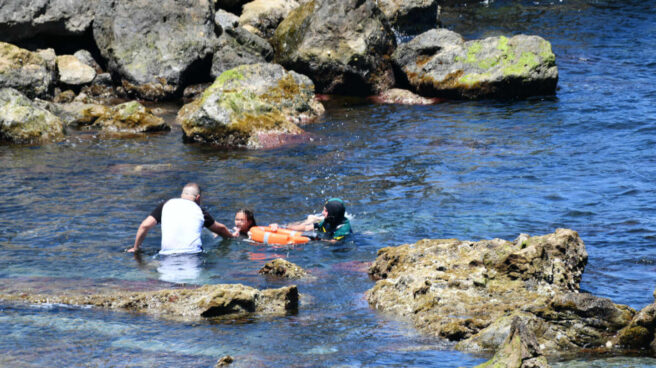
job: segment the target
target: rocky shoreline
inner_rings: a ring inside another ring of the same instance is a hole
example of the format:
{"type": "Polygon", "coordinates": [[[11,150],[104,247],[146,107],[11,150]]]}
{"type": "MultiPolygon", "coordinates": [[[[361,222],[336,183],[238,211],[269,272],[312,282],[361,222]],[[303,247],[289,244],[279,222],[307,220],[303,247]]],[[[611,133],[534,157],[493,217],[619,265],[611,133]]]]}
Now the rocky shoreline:
{"type": "Polygon", "coordinates": [[[440,98],[464,99],[522,97],[555,93],[559,71],[549,42],[537,36],[495,37],[466,41],[457,33],[437,28],[439,9],[437,0],[398,1],[318,0],[242,1],[168,0],[158,3],[144,1],[70,1],[46,0],[27,6],[13,0],[0,7],[0,87],[3,97],[0,103],[0,141],[21,144],[42,144],[62,140],[68,129],[89,129],[109,132],[138,134],[169,129],[152,113],[133,104],[117,113],[113,107],[119,102],[195,99],[181,109],[177,119],[183,128],[183,141],[227,148],[273,148],[306,136],[301,126],[319,119],[324,110],[314,93],[372,96],[374,101],[386,103],[419,104],[436,103],[440,98]],[[418,35],[411,41],[400,45],[394,32],[411,32],[418,35]],[[134,115],[125,115],[126,111],[140,110],[134,115]]]}

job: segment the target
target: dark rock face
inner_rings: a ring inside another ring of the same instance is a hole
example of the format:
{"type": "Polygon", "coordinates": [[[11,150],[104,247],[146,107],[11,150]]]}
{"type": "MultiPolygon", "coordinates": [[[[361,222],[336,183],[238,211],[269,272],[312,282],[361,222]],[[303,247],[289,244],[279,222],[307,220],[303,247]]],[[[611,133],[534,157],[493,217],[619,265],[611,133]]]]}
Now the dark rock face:
{"type": "Polygon", "coordinates": [[[202,143],[227,147],[269,148],[281,145],[288,139],[300,136],[304,133],[297,124],[312,122],[323,113],[324,109],[314,96],[314,86],[309,78],[294,72],[288,72],[282,66],[275,64],[251,64],[238,67],[222,73],[210,87],[198,98],[181,109],[176,118],[182,127],[185,141],[202,143]]]}
{"type": "Polygon", "coordinates": [[[271,41],[275,51],[275,60],[287,68],[309,76],[314,82],[319,93],[332,93],[354,95],[367,95],[379,93],[394,85],[394,77],[391,63],[389,58],[396,46],[395,38],[385,16],[376,5],[374,0],[313,0],[293,10],[277,28],[271,41]]]}
{"type": "Polygon", "coordinates": [[[437,26],[438,20],[438,0],[378,0],[378,5],[388,19],[391,25],[397,30],[402,33],[409,34],[415,34],[424,32],[437,26]]]}
{"type": "Polygon", "coordinates": [[[241,27],[224,27],[224,33],[219,37],[217,49],[213,56],[211,72],[212,77],[216,78],[225,71],[241,65],[269,62],[273,59],[273,50],[270,44],[264,39],[249,32],[241,27]]]}
{"type": "Polygon", "coordinates": [[[465,42],[460,35],[445,29],[437,29],[423,33],[411,41],[400,46],[393,54],[393,59],[399,78],[408,84],[421,95],[430,96],[456,98],[519,97],[554,93],[557,85],[558,73],[554,55],[549,42],[537,36],[518,35],[511,38],[502,37],[493,37],[465,42]]]}
{"type": "Polygon", "coordinates": [[[610,300],[579,292],[579,284],[587,259],[586,248],[576,232],[559,228],[554,234],[531,237],[521,234],[513,243],[498,239],[475,242],[461,241],[455,239],[423,240],[414,244],[380,249],[376,260],[370,269],[370,275],[379,280],[373,288],[367,292],[367,299],[372,307],[411,319],[420,330],[460,343],[456,347],[465,351],[497,350],[507,335],[514,317],[520,317],[535,334],[546,355],[557,355],[563,352],[577,352],[583,349],[604,347],[620,329],[628,325],[635,312],[627,306],[614,304],[610,300]]]}
{"type": "Polygon", "coordinates": [[[32,1],[16,0],[3,0],[0,4],[0,41],[13,42],[32,38],[39,35],[58,36],[80,36],[89,30],[94,18],[94,10],[101,1],[95,0],[36,0],[32,1]]]}
{"type": "Polygon", "coordinates": [[[114,74],[128,93],[148,100],[159,100],[173,97],[180,93],[188,79],[192,78],[195,72],[202,73],[201,66],[205,63],[209,64],[209,58],[213,50],[215,40],[212,2],[208,0],[165,0],[158,2],[142,0],[114,0],[100,2],[96,10],[96,16],[93,26],[93,34],[98,47],[104,58],[108,60],[109,71],[114,74]]]}
{"type": "Polygon", "coordinates": [[[63,139],[63,124],[60,119],[48,111],[38,106],[17,90],[9,88],[2,88],[0,91],[0,142],[4,142],[24,144],[43,143],[51,141],[57,141],[63,139]]]}

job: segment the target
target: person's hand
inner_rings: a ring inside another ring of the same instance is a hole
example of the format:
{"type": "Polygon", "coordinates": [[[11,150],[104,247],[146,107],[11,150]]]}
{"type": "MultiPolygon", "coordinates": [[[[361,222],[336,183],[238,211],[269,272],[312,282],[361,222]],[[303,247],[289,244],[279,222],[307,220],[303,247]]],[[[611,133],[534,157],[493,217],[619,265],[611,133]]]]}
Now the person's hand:
{"type": "Polygon", "coordinates": [[[139,249],[135,247],[131,247],[133,248],[129,248],[124,251],[126,252],[133,253],[139,251],[139,249]]]}
{"type": "Polygon", "coordinates": [[[308,215],[306,222],[313,223],[321,221],[323,218],[323,216],[311,214],[312,215],[308,215]]]}
{"type": "Polygon", "coordinates": [[[240,229],[236,227],[234,227],[233,230],[232,234],[231,232],[232,237],[239,237],[240,235],[240,229]]]}
{"type": "Polygon", "coordinates": [[[269,228],[270,228],[272,232],[276,232],[280,227],[277,223],[272,223],[274,224],[269,224],[269,228]]]}

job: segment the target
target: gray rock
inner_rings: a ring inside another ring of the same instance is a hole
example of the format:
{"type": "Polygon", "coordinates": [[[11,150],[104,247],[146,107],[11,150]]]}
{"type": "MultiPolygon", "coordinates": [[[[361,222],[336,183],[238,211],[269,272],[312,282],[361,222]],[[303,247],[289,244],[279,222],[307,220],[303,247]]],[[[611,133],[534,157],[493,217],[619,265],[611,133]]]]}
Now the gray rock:
{"type": "Polygon", "coordinates": [[[36,0],[32,1],[14,0],[3,0],[0,4],[0,41],[13,42],[33,38],[40,35],[57,36],[81,36],[89,29],[94,18],[94,10],[99,0],[36,0]]]}
{"type": "Polygon", "coordinates": [[[91,83],[96,76],[96,71],[90,66],[85,64],[76,57],[72,55],[62,55],[57,57],[57,66],[59,77],[59,82],[66,85],[77,86],[91,83]]]}
{"type": "Polygon", "coordinates": [[[437,27],[438,21],[438,0],[377,0],[378,5],[381,9],[393,27],[398,31],[405,34],[415,34],[424,32],[437,27]]]}
{"type": "Polygon", "coordinates": [[[215,21],[215,25],[220,27],[224,32],[229,29],[233,29],[239,26],[239,17],[234,14],[221,9],[216,11],[214,21],[215,21]]]}
{"type": "Polygon", "coordinates": [[[83,63],[88,66],[89,66],[95,70],[98,74],[103,72],[101,67],[89,51],[81,49],[81,50],[76,51],[73,55],[74,56],[83,63]]]}
{"type": "Polygon", "coordinates": [[[253,34],[241,27],[227,28],[223,34],[219,37],[217,49],[213,56],[211,72],[212,77],[216,78],[225,71],[241,65],[269,62],[273,59],[273,50],[270,44],[265,40],[253,34]]]}
{"type": "Polygon", "coordinates": [[[425,105],[438,103],[440,99],[423,97],[406,90],[402,89],[392,88],[393,89],[387,90],[380,94],[371,98],[375,103],[390,104],[415,105],[425,105]]]}
{"type": "Polygon", "coordinates": [[[297,265],[281,258],[277,258],[266,263],[258,272],[260,274],[272,276],[281,278],[294,279],[299,279],[307,277],[307,273],[304,269],[297,265]]]}
{"type": "Polygon", "coordinates": [[[25,94],[30,98],[39,97],[46,97],[52,93],[52,89],[56,78],[56,69],[54,51],[50,50],[45,50],[38,52],[31,52],[8,43],[0,42],[0,88],[13,88],[25,94]]]}
{"type": "Polygon", "coordinates": [[[117,105],[106,111],[104,115],[99,117],[94,123],[94,127],[100,127],[104,132],[119,133],[142,133],[164,131],[170,130],[170,127],[163,119],[152,114],[152,112],[137,101],[132,101],[117,105]]]}
{"type": "Polygon", "coordinates": [[[352,95],[365,95],[376,94],[388,89],[394,84],[394,73],[389,59],[396,46],[395,38],[385,16],[376,5],[374,0],[313,0],[293,10],[277,28],[271,42],[274,47],[276,61],[287,68],[309,76],[315,83],[319,93],[338,93],[352,95]]]}
{"type": "Polygon", "coordinates": [[[122,87],[129,93],[150,100],[160,100],[174,97],[184,89],[186,81],[198,65],[208,59],[213,51],[215,41],[212,3],[208,0],[166,0],[159,2],[143,0],[118,0],[101,2],[97,8],[93,28],[94,37],[102,54],[108,61],[108,70],[121,80],[122,87]]]}
{"type": "Polygon", "coordinates": [[[181,124],[186,142],[198,142],[227,147],[245,147],[254,148],[275,147],[304,134],[297,124],[306,123],[314,120],[324,112],[323,106],[315,99],[314,86],[309,78],[294,72],[289,72],[279,65],[273,64],[243,65],[225,72],[197,99],[183,107],[178,113],[177,121],[181,124]]]}
{"type": "Polygon", "coordinates": [[[61,120],[51,113],[35,104],[23,94],[16,90],[11,88],[2,88],[0,91],[0,141],[23,144],[41,143],[62,140],[64,132],[61,120]]]}
{"type": "Polygon", "coordinates": [[[392,57],[399,75],[415,90],[422,95],[455,98],[520,97],[554,93],[558,78],[558,72],[551,46],[549,42],[537,36],[516,35],[511,38],[495,37],[465,42],[459,34],[443,29],[437,29],[423,33],[411,41],[398,47],[392,57]]]}
{"type": "Polygon", "coordinates": [[[514,317],[510,329],[508,336],[493,358],[489,361],[480,365],[475,368],[501,367],[510,368],[549,368],[550,366],[542,353],[534,333],[526,325],[519,317],[514,317]]]}
{"type": "Polygon", "coordinates": [[[252,27],[257,35],[267,39],[271,37],[278,26],[292,11],[300,5],[300,1],[296,0],[254,0],[244,5],[242,13],[239,19],[240,26],[248,26],[252,27]]]}
{"type": "Polygon", "coordinates": [[[110,108],[106,106],[97,104],[91,104],[75,101],[67,103],[55,103],[37,99],[33,102],[40,107],[50,112],[56,116],[67,126],[78,128],[91,125],[99,118],[104,116],[109,112],[110,108]]]}

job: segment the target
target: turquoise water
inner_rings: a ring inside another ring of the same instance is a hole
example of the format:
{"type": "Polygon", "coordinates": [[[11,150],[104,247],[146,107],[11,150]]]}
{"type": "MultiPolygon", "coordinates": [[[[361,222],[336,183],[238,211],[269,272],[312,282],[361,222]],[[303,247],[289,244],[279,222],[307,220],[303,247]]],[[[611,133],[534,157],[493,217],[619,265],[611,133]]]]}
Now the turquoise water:
{"type": "MultiPolygon", "coordinates": [[[[656,280],[656,41],[656,8],[652,2],[628,1],[494,2],[486,5],[474,4],[444,16],[445,25],[469,38],[518,33],[539,34],[552,42],[560,72],[558,95],[518,101],[453,101],[431,106],[391,106],[333,100],[326,103],[327,113],[321,121],[305,128],[314,136],[310,143],[275,150],[228,152],[183,144],[179,126],[168,133],[133,139],[103,139],[88,133],[73,133],[65,143],[36,147],[0,147],[2,178],[0,209],[0,291],[30,288],[42,292],[117,289],[142,290],[162,287],[169,281],[193,283],[241,283],[261,288],[288,285],[260,277],[257,272],[266,261],[281,256],[311,271],[318,280],[296,282],[304,295],[299,314],[283,317],[258,317],[228,322],[178,323],[143,315],[55,305],[35,306],[0,302],[0,366],[34,367],[49,366],[211,367],[222,355],[233,355],[236,367],[378,367],[444,367],[473,366],[486,358],[457,352],[446,342],[419,335],[410,325],[369,309],[362,294],[374,285],[363,270],[381,248],[426,238],[513,239],[520,233],[546,234],[561,226],[577,230],[585,242],[590,258],[582,281],[582,289],[638,309],[652,303],[656,280]],[[176,264],[158,256],[159,227],[149,234],[140,259],[121,251],[132,244],[138,223],[162,200],[179,195],[181,185],[192,180],[204,185],[204,203],[219,222],[231,224],[237,207],[254,207],[258,223],[289,222],[320,211],[324,200],[336,195],[345,199],[356,233],[351,242],[338,246],[310,244],[292,249],[259,247],[240,240],[223,241],[204,234],[205,254],[176,264]]],[[[656,366],[656,360],[645,358],[590,359],[561,363],[557,366],[639,367],[656,366]]],[[[164,106],[172,122],[177,106],[164,106]]]]}

